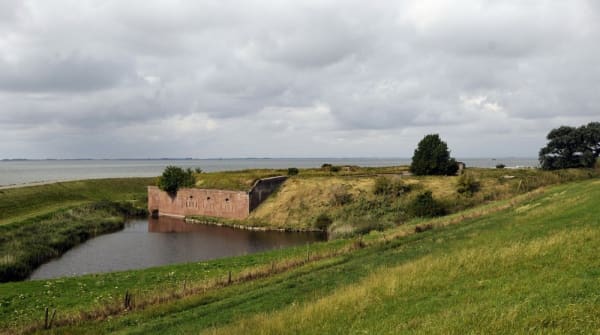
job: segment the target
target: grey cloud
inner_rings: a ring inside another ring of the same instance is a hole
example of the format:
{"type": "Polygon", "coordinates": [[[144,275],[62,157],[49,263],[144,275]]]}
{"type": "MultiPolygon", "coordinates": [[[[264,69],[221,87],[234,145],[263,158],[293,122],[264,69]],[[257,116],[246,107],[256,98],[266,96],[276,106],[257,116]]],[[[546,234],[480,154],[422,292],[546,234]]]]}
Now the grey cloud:
{"type": "Polygon", "coordinates": [[[34,92],[86,91],[103,89],[117,85],[122,80],[131,74],[131,68],[125,62],[97,59],[75,54],[65,56],[43,57],[8,63],[6,62],[0,63],[0,90],[11,91],[34,92]]]}
{"type": "MultiPolygon", "coordinates": [[[[135,143],[152,143],[157,156],[169,156],[169,145],[159,145],[157,138],[171,134],[187,134],[170,137],[182,156],[188,149],[199,156],[224,150],[223,157],[251,153],[248,143],[235,137],[248,138],[263,152],[314,152],[316,156],[331,153],[397,155],[393,144],[378,143],[382,138],[406,141],[411,147],[423,132],[447,131],[462,148],[484,152],[468,144],[467,137],[509,133],[512,137],[537,136],[543,139],[544,132],[562,122],[598,118],[600,71],[596,65],[600,50],[596,43],[600,35],[600,11],[596,2],[580,0],[567,2],[462,0],[450,3],[443,1],[343,1],[253,1],[208,1],[173,4],[156,1],[108,2],[31,1],[26,3],[0,0],[0,120],[5,134],[21,134],[18,146],[9,135],[0,135],[0,139],[25,152],[29,142],[30,152],[81,153],[86,146],[107,154],[111,151],[102,138],[111,138],[121,155],[139,152],[135,143]],[[316,106],[327,106],[327,114],[311,114],[316,106]],[[211,128],[185,122],[208,122],[211,128]],[[377,144],[377,153],[372,153],[367,146],[377,144]],[[144,129],[130,138],[131,129],[144,129]],[[27,130],[38,135],[34,138],[26,137],[27,130]],[[353,134],[364,138],[355,144],[353,134]],[[211,143],[211,149],[202,147],[201,143],[211,143]]],[[[533,156],[537,151],[534,141],[524,140],[533,156]]]]}

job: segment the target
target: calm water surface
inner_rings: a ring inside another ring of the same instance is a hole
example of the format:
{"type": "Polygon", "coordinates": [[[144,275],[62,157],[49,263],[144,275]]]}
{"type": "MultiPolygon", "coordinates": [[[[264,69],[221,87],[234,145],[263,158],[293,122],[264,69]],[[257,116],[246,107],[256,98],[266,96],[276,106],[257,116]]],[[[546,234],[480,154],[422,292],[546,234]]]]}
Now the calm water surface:
{"type": "Polygon", "coordinates": [[[94,238],[70,250],[62,256],[43,265],[33,272],[29,279],[44,279],[123,270],[138,269],[169,264],[207,260],[224,257],[241,255],[315,242],[326,238],[323,234],[311,233],[261,232],[206,225],[186,223],[180,219],[161,217],[157,219],[137,220],[126,223],[124,230],[94,238]]]}

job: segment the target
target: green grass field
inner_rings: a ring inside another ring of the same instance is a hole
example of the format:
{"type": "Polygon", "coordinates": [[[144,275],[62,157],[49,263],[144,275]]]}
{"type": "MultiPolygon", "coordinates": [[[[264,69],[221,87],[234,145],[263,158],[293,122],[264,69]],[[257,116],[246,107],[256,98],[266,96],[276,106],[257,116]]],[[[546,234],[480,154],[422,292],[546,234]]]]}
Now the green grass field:
{"type": "Polygon", "coordinates": [[[354,239],[315,244],[308,249],[310,262],[292,261],[306,258],[307,248],[295,248],[248,256],[135,271],[52,280],[2,284],[0,288],[0,316],[6,333],[40,326],[45,306],[57,310],[57,326],[49,333],[187,334],[192,333],[241,334],[304,334],[327,333],[334,334],[461,333],[519,333],[594,334],[600,326],[600,180],[593,179],[538,190],[532,193],[492,203],[450,216],[428,220],[417,220],[394,229],[367,235],[360,242],[354,239]],[[123,311],[122,295],[127,291],[133,292],[134,300],[130,311],[123,311]],[[231,270],[234,283],[223,284],[231,270]]]}

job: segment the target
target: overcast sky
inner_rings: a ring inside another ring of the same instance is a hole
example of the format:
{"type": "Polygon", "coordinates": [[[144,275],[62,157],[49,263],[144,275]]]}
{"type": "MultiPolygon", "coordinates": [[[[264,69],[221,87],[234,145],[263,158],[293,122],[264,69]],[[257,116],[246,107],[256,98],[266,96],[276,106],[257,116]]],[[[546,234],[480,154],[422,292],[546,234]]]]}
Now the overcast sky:
{"type": "Polygon", "coordinates": [[[245,1],[216,0],[212,1],[0,0],[0,158],[236,157],[410,157],[418,141],[428,133],[440,133],[456,157],[536,157],[548,131],[559,125],[579,125],[600,119],[600,2],[595,0],[543,1],[440,0],[390,1],[245,1]]]}

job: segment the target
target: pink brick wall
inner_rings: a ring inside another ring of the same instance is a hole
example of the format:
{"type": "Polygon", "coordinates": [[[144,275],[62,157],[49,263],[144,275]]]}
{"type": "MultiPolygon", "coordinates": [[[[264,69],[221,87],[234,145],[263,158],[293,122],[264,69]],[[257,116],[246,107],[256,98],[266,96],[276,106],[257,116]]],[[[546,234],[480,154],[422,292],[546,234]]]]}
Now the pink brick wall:
{"type": "Polygon", "coordinates": [[[248,193],[240,191],[235,191],[204,189],[188,188],[180,189],[177,193],[176,197],[172,198],[165,192],[154,186],[148,186],[148,209],[151,213],[157,209],[160,215],[183,216],[201,215],[237,219],[245,219],[249,214],[250,201],[248,193]]]}

